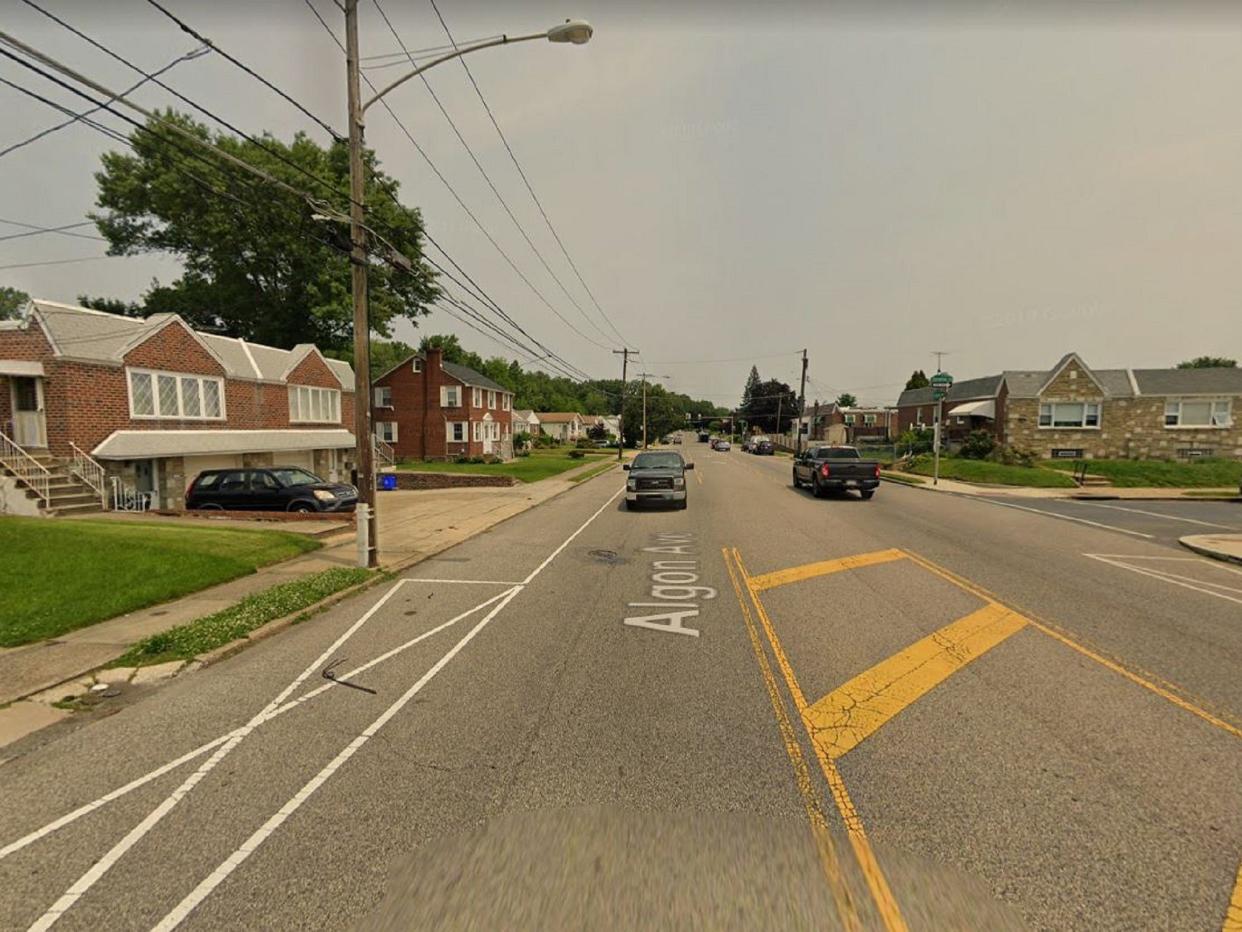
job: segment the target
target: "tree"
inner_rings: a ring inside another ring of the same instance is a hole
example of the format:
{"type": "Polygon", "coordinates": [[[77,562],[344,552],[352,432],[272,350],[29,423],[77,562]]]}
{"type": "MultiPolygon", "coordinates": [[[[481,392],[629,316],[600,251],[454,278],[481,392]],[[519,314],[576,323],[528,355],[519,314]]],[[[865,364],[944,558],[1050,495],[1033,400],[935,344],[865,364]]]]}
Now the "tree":
{"type": "Polygon", "coordinates": [[[1237,368],[1237,362],[1235,359],[1223,357],[1200,356],[1193,359],[1181,362],[1176,368],[1183,369],[1216,368],[1237,368]]]}
{"type": "Polygon", "coordinates": [[[141,318],[145,316],[142,304],[137,302],[127,302],[121,299],[104,297],[96,297],[88,295],[79,295],[77,299],[80,306],[118,315],[141,318]]]}
{"type": "Polygon", "coordinates": [[[19,318],[23,309],[29,300],[29,295],[21,290],[12,287],[0,286],[0,320],[19,318]]]}
{"type": "Polygon", "coordinates": [[[749,406],[743,413],[748,426],[756,427],[765,432],[779,433],[778,418],[781,425],[786,425],[801,414],[798,402],[797,393],[787,384],[775,379],[771,379],[759,383],[751,397],[749,406]]]}
{"type": "MultiPolygon", "coordinates": [[[[186,155],[194,146],[166,128],[169,121],[343,213],[348,207],[348,148],[341,140],[325,149],[300,132],[287,144],[265,133],[258,143],[212,132],[189,117],[169,110],[129,137],[134,153],[107,152],[97,173],[99,211],[91,214],[112,255],[166,253],[182,260],[184,273],[170,284],[155,283],[142,297],[141,313],[175,312],[197,328],[285,348],[310,341],[325,349],[345,349],[352,340],[353,319],[346,225],[315,218],[325,210],[208,154],[186,155]]],[[[398,184],[379,169],[373,152],[367,151],[366,160],[368,226],[414,263],[409,272],[373,260],[369,266],[369,312],[372,331],[387,337],[396,318],[418,319],[438,295],[433,273],[421,260],[422,219],[418,210],[401,206],[380,190],[395,192],[398,184]]],[[[371,237],[373,255],[384,248],[371,237]]]]}
{"type": "Polygon", "coordinates": [[[923,370],[919,369],[914,371],[908,380],[905,386],[906,390],[916,389],[926,387],[930,385],[930,381],[923,370]]]}
{"type": "MultiPolygon", "coordinates": [[[[680,409],[675,396],[660,385],[649,383],[647,389],[647,435],[649,443],[673,432],[684,425],[684,414],[680,409]]],[[[623,422],[624,440],[627,445],[641,444],[643,423],[643,403],[641,382],[635,382],[627,389],[623,422]]]]}
{"type": "MultiPolygon", "coordinates": [[[[370,347],[370,370],[373,378],[379,377],[414,355],[416,349],[402,341],[394,341],[372,340],[370,347]]],[[[354,360],[352,347],[346,350],[329,350],[326,355],[349,362],[352,367],[354,360]]]]}
{"type": "Polygon", "coordinates": [[[844,392],[837,397],[836,402],[837,406],[844,408],[854,407],[858,404],[857,399],[852,393],[844,392]]]}
{"type": "Polygon", "coordinates": [[[752,366],[744,387],[741,404],[741,410],[745,411],[749,409],[752,397],[757,394],[760,383],[760,377],[756,366],[752,366]]]}

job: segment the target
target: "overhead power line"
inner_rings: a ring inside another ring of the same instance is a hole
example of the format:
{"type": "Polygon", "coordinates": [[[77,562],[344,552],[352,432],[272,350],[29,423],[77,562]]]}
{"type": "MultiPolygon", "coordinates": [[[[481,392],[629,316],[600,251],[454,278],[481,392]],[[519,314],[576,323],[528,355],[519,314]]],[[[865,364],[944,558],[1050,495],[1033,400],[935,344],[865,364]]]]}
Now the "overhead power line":
{"type": "Polygon", "coordinates": [[[57,260],[39,261],[35,262],[0,265],[0,270],[9,270],[68,264],[87,261],[91,261],[121,257],[112,255],[103,255],[101,256],[89,256],[57,260]]]}
{"type": "Polygon", "coordinates": [[[199,33],[156,0],[146,1],[175,23],[185,32],[217,53],[271,90],[302,113],[335,139],[341,140],[345,138],[331,126],[308,109],[302,104],[273,83],[233,56],[219,48],[213,41],[199,33]]]}
{"type": "MultiPolygon", "coordinates": [[[[599,303],[584,279],[538,197],[508,140],[503,132],[464,57],[458,59],[520,177],[567,262],[597,311],[625,346],[629,344],[599,303]]],[[[454,50],[458,50],[458,45],[437,5],[435,0],[430,0],[431,5],[454,50]]]]}
{"type": "MultiPolygon", "coordinates": [[[[426,74],[419,74],[420,79],[462,146],[511,221],[549,275],[584,319],[606,339],[610,338],[595,322],[588,317],[553,270],[520,222],[469,144],[444,105],[430,84],[426,74]]],[[[599,342],[594,338],[583,332],[572,322],[560,313],[523,273],[518,273],[543,304],[580,337],[602,349],[611,349],[608,345],[599,342]]],[[[396,41],[404,51],[405,45],[379,0],[374,0],[375,7],[396,41]]],[[[412,54],[406,53],[411,66],[417,67],[417,63],[412,54]]]]}
{"type": "Polygon", "coordinates": [[[0,223],[26,228],[27,232],[10,234],[0,236],[0,241],[41,235],[49,233],[55,233],[66,236],[107,242],[106,238],[97,235],[68,232],[81,227],[93,225],[93,221],[83,221],[56,227],[46,227],[0,218],[0,223]]]}

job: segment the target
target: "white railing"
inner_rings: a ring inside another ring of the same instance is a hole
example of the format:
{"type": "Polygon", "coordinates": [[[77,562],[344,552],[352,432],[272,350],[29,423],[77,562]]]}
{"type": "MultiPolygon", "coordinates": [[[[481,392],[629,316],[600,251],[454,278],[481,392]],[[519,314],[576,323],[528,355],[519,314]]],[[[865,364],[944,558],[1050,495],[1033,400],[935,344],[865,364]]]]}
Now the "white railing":
{"type": "Polygon", "coordinates": [[[395,452],[392,445],[378,438],[374,438],[374,448],[376,459],[384,465],[390,466],[395,463],[395,452]]]}
{"type": "Polygon", "coordinates": [[[71,441],[70,446],[73,454],[69,467],[70,471],[79,478],[90,488],[99,495],[101,507],[107,511],[106,476],[104,468],[88,454],[71,441]]]}
{"type": "Polygon", "coordinates": [[[50,487],[51,475],[49,470],[32,457],[5,433],[0,432],[0,463],[43,500],[45,504],[50,503],[50,487]]]}
{"type": "Polygon", "coordinates": [[[141,492],[127,485],[118,477],[110,477],[112,493],[112,509],[116,511],[129,512],[143,512],[150,509],[153,492],[141,492]]]}

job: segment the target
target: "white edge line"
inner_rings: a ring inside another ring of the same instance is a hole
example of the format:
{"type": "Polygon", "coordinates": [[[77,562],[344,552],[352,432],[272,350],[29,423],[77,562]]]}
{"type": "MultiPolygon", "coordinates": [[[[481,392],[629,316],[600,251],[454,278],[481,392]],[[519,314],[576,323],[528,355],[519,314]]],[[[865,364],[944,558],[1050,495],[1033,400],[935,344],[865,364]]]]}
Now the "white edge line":
{"type": "Polygon", "coordinates": [[[521,585],[528,585],[535,578],[576,538],[626,489],[623,485],[601,505],[599,509],[595,512],[522,581],[521,585]]]}
{"type": "Polygon", "coordinates": [[[323,665],[331,655],[387,602],[406,581],[401,578],[395,584],[258,713],[245,725],[233,732],[221,746],[144,818],[70,886],[30,927],[30,932],[45,932],[69,909],[135,845],[159,823],[218,764],[257,727],[270,717],[272,711],[277,707],[313,673],[323,665]]]}
{"type": "Polygon", "coordinates": [[[1100,557],[1093,557],[1101,562],[1174,585],[1233,602],[1242,604],[1242,598],[1238,598],[1180,581],[1164,574],[1100,557]]]}
{"type": "MultiPolygon", "coordinates": [[[[1220,583],[1212,582],[1205,580],[1173,573],[1173,572],[1155,568],[1135,567],[1135,569],[1142,569],[1147,573],[1172,580],[1182,580],[1189,583],[1195,583],[1215,589],[1222,589],[1242,595],[1242,589],[1220,583]]],[[[1123,560],[1112,560],[1106,559],[1102,561],[1113,565],[1129,567],[1123,560]]]]}
{"type": "Polygon", "coordinates": [[[404,581],[411,583],[461,584],[464,585],[493,585],[512,586],[523,585],[523,583],[513,581],[461,579],[419,578],[408,578],[404,581]]]}
{"type": "Polygon", "coordinates": [[[968,496],[986,503],[1002,507],[1012,508],[1057,519],[1080,523],[1147,539],[1154,539],[1154,535],[1139,532],[1117,526],[1109,525],[1069,515],[1064,515],[1035,508],[997,501],[979,496],[968,496]]]}
{"type": "Polygon", "coordinates": [[[342,766],[462,650],[523,589],[514,586],[501,601],[451,648],[401,696],[343,749],[258,829],[232,854],[222,862],[153,928],[153,932],[166,932],[175,928],[221,883],[255,851],[342,766]]]}
{"type": "Polygon", "coordinates": [[[1239,531],[1236,527],[1218,524],[1195,519],[1138,509],[1081,500],[1070,499],[1080,505],[1105,508],[1154,517],[1170,521],[1177,521],[1227,531],[1239,531]]]}
{"type": "MultiPolygon", "coordinates": [[[[202,755],[224,743],[242,731],[238,728],[194,749],[163,765],[31,832],[0,849],[0,860],[34,843],[79,819],[202,755]]],[[[350,679],[395,656],[420,642],[493,603],[504,596],[502,592],[445,622],[417,636],[342,675],[342,679],[350,679]]],[[[274,709],[263,725],[333,687],[330,683],[317,687],[309,692],[274,709]]]]}

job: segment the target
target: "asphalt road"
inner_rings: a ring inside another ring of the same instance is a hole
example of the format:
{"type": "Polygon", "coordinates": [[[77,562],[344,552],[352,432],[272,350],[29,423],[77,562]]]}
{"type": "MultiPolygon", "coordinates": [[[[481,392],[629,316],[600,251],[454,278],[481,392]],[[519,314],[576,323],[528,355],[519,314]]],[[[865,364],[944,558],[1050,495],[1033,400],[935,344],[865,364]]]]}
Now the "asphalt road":
{"type": "MultiPolygon", "coordinates": [[[[695,463],[688,511],[630,513],[621,507],[618,472],[603,475],[228,661],[172,683],[0,765],[0,928],[559,928],[563,927],[1221,929],[1238,880],[1242,823],[1242,573],[1152,538],[979,501],[885,484],[873,500],[813,498],[788,486],[789,461],[685,446],[695,463]],[[329,662],[350,686],[321,677],[329,662]]],[[[1099,525],[1152,517],[1106,512],[1099,525]]]]}

